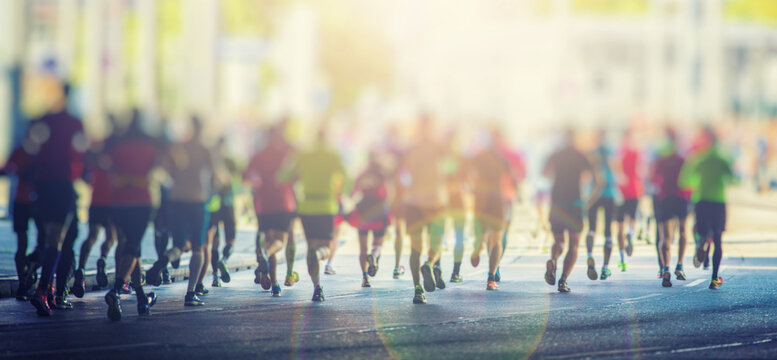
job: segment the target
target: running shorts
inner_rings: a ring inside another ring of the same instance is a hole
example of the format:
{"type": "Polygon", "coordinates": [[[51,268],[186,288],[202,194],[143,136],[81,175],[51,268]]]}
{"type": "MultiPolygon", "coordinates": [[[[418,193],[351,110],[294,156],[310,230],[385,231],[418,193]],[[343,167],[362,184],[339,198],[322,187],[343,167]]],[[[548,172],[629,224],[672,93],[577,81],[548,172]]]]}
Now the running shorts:
{"type": "Polygon", "coordinates": [[[118,233],[122,236],[125,241],[122,250],[123,254],[137,257],[141,257],[141,243],[150,220],[152,210],[150,206],[117,206],[112,209],[112,215],[113,223],[116,227],[118,233]]]}
{"type": "MultiPolygon", "coordinates": [[[[303,227],[305,236],[308,241],[313,239],[318,240],[330,240],[334,237],[335,215],[306,215],[300,214],[299,216],[303,227]]],[[[288,225],[286,229],[288,232],[288,225]]]]}
{"type": "Polygon", "coordinates": [[[566,231],[573,233],[580,233],[583,229],[583,207],[576,205],[564,205],[552,204],[550,210],[549,219],[551,226],[551,231],[556,234],[565,232],[566,231]]]}
{"type": "Polygon", "coordinates": [[[618,207],[617,216],[617,222],[624,222],[627,215],[631,220],[636,219],[636,215],[639,202],[639,199],[626,199],[623,204],[618,207]]]}
{"type": "Polygon", "coordinates": [[[727,219],[726,210],[726,204],[724,203],[705,201],[700,201],[695,205],[696,221],[696,227],[698,232],[704,237],[715,234],[721,234],[725,229],[727,219]]]}

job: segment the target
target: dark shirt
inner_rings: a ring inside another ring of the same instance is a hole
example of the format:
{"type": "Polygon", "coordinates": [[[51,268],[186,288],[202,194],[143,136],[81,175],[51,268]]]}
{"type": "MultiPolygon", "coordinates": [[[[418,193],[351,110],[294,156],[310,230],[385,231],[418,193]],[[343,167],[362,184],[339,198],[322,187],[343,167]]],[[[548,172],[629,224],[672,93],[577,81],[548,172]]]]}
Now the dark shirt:
{"type": "Polygon", "coordinates": [[[554,205],[569,206],[582,206],[583,202],[581,196],[581,176],[585,171],[592,172],[592,166],[584,154],[572,147],[567,147],[552,154],[547,161],[546,168],[552,172],[554,179],[551,194],[551,201],[554,205]]]}

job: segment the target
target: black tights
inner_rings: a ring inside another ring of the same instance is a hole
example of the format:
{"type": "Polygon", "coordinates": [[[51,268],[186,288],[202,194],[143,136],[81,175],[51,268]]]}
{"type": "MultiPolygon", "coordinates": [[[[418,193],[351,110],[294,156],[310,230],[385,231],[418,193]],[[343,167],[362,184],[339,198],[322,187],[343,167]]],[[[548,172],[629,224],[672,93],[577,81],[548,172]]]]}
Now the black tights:
{"type": "Polygon", "coordinates": [[[722,258],[722,234],[717,232],[713,234],[713,240],[715,248],[713,254],[712,275],[712,279],[718,279],[718,273],[722,258]]]}

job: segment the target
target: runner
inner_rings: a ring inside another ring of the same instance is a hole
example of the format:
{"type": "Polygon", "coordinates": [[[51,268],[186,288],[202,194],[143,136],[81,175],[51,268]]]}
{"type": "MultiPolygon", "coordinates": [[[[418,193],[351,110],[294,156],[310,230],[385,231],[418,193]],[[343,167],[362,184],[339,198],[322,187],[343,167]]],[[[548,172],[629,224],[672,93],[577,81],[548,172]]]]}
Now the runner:
{"type": "Polygon", "coordinates": [[[155,292],[145,293],[142,286],[141,249],[141,242],[150,221],[152,209],[149,188],[151,171],[160,163],[161,147],[157,140],[143,133],[140,126],[140,114],[133,110],[133,116],[125,134],[113,139],[106,144],[105,152],[108,157],[109,168],[107,170],[111,178],[112,190],[112,220],[123,243],[117,251],[116,277],[113,289],[109,290],[104,297],[108,307],[107,315],[110,320],[117,321],[121,319],[122,313],[120,298],[120,291],[131,278],[137,299],[138,315],[150,315],[150,309],[156,302],[155,292]]]}
{"type": "MultiPolygon", "coordinates": [[[[465,203],[465,195],[470,192],[469,186],[468,175],[466,167],[466,159],[461,155],[456,147],[456,134],[452,132],[446,142],[449,146],[444,162],[444,169],[446,189],[449,200],[447,210],[447,215],[452,219],[455,238],[454,255],[454,265],[450,280],[451,283],[461,283],[463,279],[460,273],[461,265],[463,259],[466,236],[465,231],[465,227],[467,223],[467,207],[465,203]]],[[[435,271],[440,270],[440,261],[435,262],[435,271]]]]}
{"type": "MultiPolygon", "coordinates": [[[[683,166],[680,179],[682,185],[692,187],[696,214],[698,231],[702,236],[702,240],[711,235],[715,247],[712,260],[712,274],[709,289],[715,290],[720,288],[723,283],[723,278],[718,276],[722,255],[722,235],[725,230],[726,220],[726,200],[725,189],[726,185],[733,182],[734,178],[730,160],[725,156],[722,147],[718,142],[717,137],[711,128],[706,128],[705,133],[711,144],[708,150],[702,152],[695,156],[683,166]]],[[[705,260],[708,249],[705,242],[698,243],[694,263],[696,267],[705,260]]]]}
{"type": "Polygon", "coordinates": [[[267,134],[268,144],[264,149],[253,155],[243,175],[243,179],[251,185],[253,196],[254,208],[258,222],[258,229],[256,239],[256,253],[258,266],[255,272],[255,282],[259,284],[266,290],[271,289],[271,294],[276,297],[281,295],[281,288],[278,284],[276,273],[277,263],[276,253],[286,244],[287,251],[286,255],[287,267],[285,286],[290,286],[299,281],[299,275],[293,271],[294,253],[289,254],[289,248],[293,246],[293,220],[295,216],[296,205],[293,187],[291,183],[282,183],[277,180],[278,174],[284,164],[292,159],[295,149],[285,140],[283,124],[279,124],[270,128],[267,134]]]}
{"type": "Polygon", "coordinates": [[[618,208],[617,212],[618,240],[620,260],[618,264],[622,272],[626,270],[627,267],[624,254],[624,249],[627,256],[632,256],[633,252],[633,240],[635,236],[637,210],[639,206],[639,200],[643,193],[642,182],[642,178],[640,174],[641,164],[641,160],[639,152],[633,145],[633,139],[631,130],[627,129],[623,134],[621,152],[621,162],[622,180],[619,188],[624,201],[618,208]]]}
{"type": "Polygon", "coordinates": [[[609,268],[609,263],[613,246],[612,228],[615,212],[615,199],[618,195],[618,190],[612,162],[613,152],[606,144],[606,134],[604,130],[600,130],[597,139],[598,144],[596,148],[590,156],[591,162],[603,183],[601,191],[593,204],[588,210],[588,226],[589,230],[586,239],[586,243],[588,259],[587,261],[588,269],[587,274],[590,280],[596,280],[597,276],[593,254],[599,209],[603,209],[604,213],[604,234],[605,238],[604,251],[604,261],[599,279],[604,280],[608,279],[612,274],[609,268]]]}
{"type": "Polygon", "coordinates": [[[424,291],[433,292],[435,288],[444,289],[445,285],[438,267],[433,273],[433,266],[440,256],[445,223],[444,210],[447,204],[444,188],[445,182],[443,164],[444,166],[445,147],[433,138],[434,130],[429,116],[422,116],[419,120],[416,136],[416,143],[409,147],[404,154],[400,168],[405,194],[403,211],[411,241],[410,269],[415,289],[413,304],[426,304],[424,291]],[[424,245],[424,230],[428,233],[429,240],[428,257],[426,262],[422,266],[420,260],[424,245]],[[423,276],[423,288],[421,284],[421,276],[423,276]]]}
{"type": "MultiPolygon", "coordinates": [[[[82,172],[83,167],[82,158],[88,147],[88,142],[84,134],[81,122],[66,111],[68,88],[65,84],[62,88],[61,98],[54,105],[51,112],[32,124],[28,137],[32,158],[31,165],[32,177],[37,198],[35,207],[45,228],[46,239],[44,249],[41,256],[42,270],[37,289],[30,301],[40,316],[50,316],[52,312],[47,295],[50,291],[55,269],[62,284],[66,282],[72,256],[72,244],[66,244],[65,240],[76,218],[76,194],[72,183],[82,172]],[[60,266],[60,254],[63,260],[60,266]]],[[[64,286],[56,290],[64,294],[64,286]]],[[[67,302],[62,305],[67,307],[67,302]]]]}
{"type": "Polygon", "coordinates": [[[29,177],[29,167],[32,156],[20,145],[12,153],[5,165],[0,171],[0,175],[7,175],[16,176],[18,183],[14,199],[12,215],[13,221],[13,229],[17,236],[17,249],[14,259],[19,283],[16,294],[16,299],[20,301],[28,301],[30,297],[29,288],[34,284],[34,279],[27,279],[28,271],[35,267],[37,256],[40,251],[38,248],[44,244],[45,238],[45,232],[40,221],[34,216],[33,205],[33,197],[34,189],[29,177]],[[30,220],[34,221],[38,234],[36,251],[27,256],[28,242],[28,229],[30,220]]]}
{"type": "Polygon", "coordinates": [[[113,134],[100,144],[95,144],[86,157],[87,174],[89,182],[92,186],[91,202],[89,210],[89,232],[87,238],[82,244],[80,249],[78,267],[74,274],[74,283],[72,291],[76,297],[83,298],[85,291],[85,267],[92,248],[96,242],[101,230],[105,229],[105,238],[100,249],[100,257],[97,261],[97,268],[96,281],[100,288],[108,286],[108,278],[105,270],[107,257],[112,247],[117,241],[117,234],[111,219],[111,197],[113,189],[108,174],[98,165],[103,159],[103,152],[105,145],[113,140],[118,134],[118,128],[116,118],[109,114],[108,118],[113,127],[113,134]]]}
{"type": "MultiPolygon", "coordinates": [[[[521,182],[526,178],[526,163],[523,155],[510,146],[501,131],[494,131],[492,135],[498,150],[502,157],[506,160],[510,170],[509,174],[503,174],[501,184],[503,198],[507,207],[505,216],[506,220],[505,230],[502,236],[502,258],[507,248],[507,240],[512,218],[513,203],[519,199],[521,182]]],[[[500,283],[501,279],[500,268],[496,268],[495,281],[500,283]]]]}
{"type": "MultiPolygon", "coordinates": [[[[212,154],[222,166],[229,181],[217,184],[215,193],[209,204],[211,214],[208,234],[210,250],[205,249],[205,264],[211,263],[213,274],[212,287],[221,287],[221,281],[229,283],[231,279],[226,263],[232,254],[236,239],[236,227],[234,203],[233,174],[237,174],[237,164],[225,153],[226,138],[221,136],[212,154]],[[219,245],[220,241],[219,230],[219,225],[222,226],[225,242],[223,250],[223,257],[219,259],[219,245]]],[[[204,266],[198,283],[202,284],[207,271],[207,266],[204,266]]]]}
{"type": "Polygon", "coordinates": [[[346,215],[344,211],[344,208],[341,197],[338,194],[337,202],[338,206],[338,210],[337,214],[334,219],[333,241],[330,246],[329,255],[324,270],[324,274],[329,275],[335,275],[336,272],[333,266],[334,256],[335,258],[336,251],[339,245],[339,236],[342,224],[346,221],[346,215]]]}
{"type": "MultiPolygon", "coordinates": [[[[153,219],[155,252],[160,260],[167,250],[170,240],[170,233],[168,216],[170,185],[168,179],[164,179],[159,182],[159,203],[157,207],[153,219]]],[[[168,153],[168,148],[172,143],[167,134],[168,122],[166,117],[161,117],[160,122],[160,131],[157,139],[163,153],[168,153]]],[[[166,266],[162,271],[162,284],[170,284],[175,280],[170,274],[166,266]]]]}
{"type": "Polygon", "coordinates": [[[588,174],[593,175],[595,187],[591,199],[596,199],[604,184],[598,177],[598,173],[594,171],[587,158],[574,146],[575,132],[570,128],[565,131],[563,147],[552,154],[548,159],[542,173],[553,180],[551,192],[551,204],[549,220],[554,238],[554,243],[551,250],[551,259],[547,261],[546,266],[545,280],[550,285],[554,285],[556,281],[557,262],[563,251],[565,236],[568,235],[568,248],[564,261],[562,274],[558,281],[558,292],[570,292],[567,281],[577,259],[577,253],[580,233],[583,228],[583,210],[584,202],[581,196],[581,179],[583,175],[588,174]]]}
{"type": "Polygon", "coordinates": [[[344,167],[337,152],[326,143],[327,139],[326,125],[322,125],[318,132],[315,142],[309,149],[295,154],[285,169],[281,170],[278,180],[282,182],[296,181],[302,187],[302,198],[299,202],[297,211],[303,226],[308,247],[307,257],[308,271],[314,286],[314,294],[311,301],[320,302],[325,300],[323,289],[320,283],[320,267],[319,260],[328,259],[334,237],[334,222],[338,209],[337,199],[342,191],[346,180],[344,167]]]}
{"type": "Polygon", "coordinates": [[[162,282],[161,272],[169,262],[179,260],[188,240],[191,245],[192,254],[189,264],[189,274],[194,274],[189,277],[187,291],[184,301],[184,306],[201,306],[205,304],[196,293],[205,293],[205,288],[197,288],[199,277],[195,275],[201,272],[204,258],[203,249],[206,239],[207,226],[209,225],[209,214],[205,207],[211,193],[210,189],[215,173],[215,166],[210,152],[202,143],[202,124],[197,117],[193,117],[191,122],[192,130],[190,137],[185,141],[170,145],[165,166],[173,181],[173,185],[170,191],[170,201],[168,211],[168,219],[173,241],[173,247],[160,258],[147,273],[147,282],[154,286],[159,286],[162,282]]]}
{"type": "Polygon", "coordinates": [[[383,154],[384,158],[385,166],[389,175],[389,186],[393,190],[389,192],[393,195],[390,201],[393,220],[394,234],[394,255],[395,264],[392,275],[393,279],[398,279],[405,273],[405,269],[401,262],[404,240],[406,236],[406,230],[403,212],[403,201],[404,187],[399,177],[399,167],[402,159],[403,151],[400,145],[400,135],[397,127],[393,125],[387,129],[386,143],[383,154]]]}
{"type": "Polygon", "coordinates": [[[508,196],[503,185],[503,178],[509,178],[511,183],[515,182],[509,163],[495,143],[498,132],[495,128],[491,134],[491,140],[486,148],[471,160],[472,184],[473,184],[475,224],[475,235],[477,239],[476,251],[478,255],[484,243],[487,247],[487,251],[489,255],[489,264],[486,290],[499,290],[496,280],[497,270],[502,257],[503,245],[502,241],[508,220],[508,196]]]}
{"type": "Polygon", "coordinates": [[[675,274],[677,280],[687,280],[683,268],[683,261],[686,244],[686,221],[689,211],[689,193],[678,185],[679,176],[685,160],[678,150],[677,137],[675,131],[670,128],[666,130],[666,146],[661,157],[656,162],[652,178],[657,187],[660,207],[656,220],[660,235],[659,244],[662,268],[662,287],[672,287],[669,265],[671,258],[671,246],[674,241],[674,229],[677,228],[679,233],[679,251],[675,274]]]}
{"type": "Polygon", "coordinates": [[[347,217],[349,224],[358,230],[360,254],[359,263],[363,276],[362,287],[371,287],[368,277],[374,277],[377,273],[384,236],[390,221],[388,205],[386,201],[387,196],[386,175],[379,162],[377,152],[370,151],[367,168],[355,181],[351,196],[360,195],[361,198],[356,207],[347,217]],[[373,238],[371,250],[367,254],[368,238],[371,232],[373,238]]]}

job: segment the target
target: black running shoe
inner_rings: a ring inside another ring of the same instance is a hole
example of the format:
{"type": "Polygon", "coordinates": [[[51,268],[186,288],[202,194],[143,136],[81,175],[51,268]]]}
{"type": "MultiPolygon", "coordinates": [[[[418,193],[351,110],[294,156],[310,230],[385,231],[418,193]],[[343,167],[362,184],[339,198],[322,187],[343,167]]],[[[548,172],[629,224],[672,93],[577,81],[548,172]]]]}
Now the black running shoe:
{"type": "Polygon", "coordinates": [[[58,310],[69,310],[73,309],[73,306],[71,302],[67,300],[67,297],[63,295],[64,296],[56,296],[55,299],[55,304],[54,308],[58,310]]]}
{"type": "Polygon", "coordinates": [[[626,253],[628,257],[632,256],[633,252],[633,241],[631,236],[629,235],[626,236],[627,244],[625,250],[626,253]]]}
{"type": "Polygon", "coordinates": [[[588,268],[587,271],[587,275],[590,280],[597,280],[598,276],[598,275],[595,268],[595,261],[593,257],[589,257],[587,260],[587,264],[588,268]]]}
{"type": "Polygon", "coordinates": [[[78,298],[83,298],[85,292],[85,288],[84,269],[77,269],[74,273],[74,283],[72,289],[73,294],[78,298]]]}
{"type": "Polygon", "coordinates": [[[200,283],[196,285],[195,290],[195,294],[198,296],[203,296],[208,294],[209,292],[209,290],[203,287],[205,286],[201,283],[200,283]]]}
{"type": "Polygon", "coordinates": [[[558,292],[566,293],[571,292],[571,290],[568,286],[565,280],[559,280],[557,288],[558,292]]]}
{"type": "Polygon", "coordinates": [[[97,269],[96,280],[98,285],[102,288],[107,287],[108,285],[108,278],[106,272],[105,273],[106,264],[104,259],[100,258],[97,262],[97,269]]]}
{"type": "Polygon", "coordinates": [[[555,262],[551,259],[546,262],[546,267],[545,280],[547,284],[552,286],[556,284],[556,266],[555,262]]]}
{"type": "Polygon", "coordinates": [[[231,281],[231,277],[227,266],[225,261],[222,259],[218,261],[218,269],[220,273],[220,277],[221,279],[224,283],[228,283],[231,281]]]}
{"type": "Polygon", "coordinates": [[[119,294],[113,290],[111,290],[104,297],[108,307],[107,315],[109,319],[113,321],[117,321],[121,320],[122,315],[122,311],[119,294]]]}
{"type": "Polygon", "coordinates": [[[676,268],[674,274],[675,272],[676,279],[680,281],[684,281],[687,279],[685,274],[682,268],[680,267],[681,268],[676,268]]]}
{"type": "Polygon", "coordinates": [[[23,281],[20,281],[16,292],[16,299],[19,301],[27,301],[31,298],[30,297],[28,293],[26,283],[25,285],[23,281]]]}
{"type": "Polygon", "coordinates": [[[36,291],[30,300],[30,303],[36,308],[38,316],[52,316],[52,311],[47,299],[47,294],[44,292],[36,291]]]}
{"type": "Polygon", "coordinates": [[[416,304],[426,304],[426,300],[423,288],[419,285],[418,284],[415,288],[415,294],[413,299],[413,303],[416,304]]]}
{"type": "Polygon", "coordinates": [[[178,269],[180,266],[180,258],[177,259],[172,261],[171,260],[170,264],[173,269],[178,269]]]}
{"type": "Polygon", "coordinates": [[[668,271],[664,271],[662,275],[662,286],[665,287],[672,287],[671,278],[671,273],[668,271]]]}
{"type": "Polygon", "coordinates": [[[187,306],[204,306],[205,302],[200,299],[194,292],[187,292],[185,299],[184,305],[187,306]]]}
{"type": "MultiPolygon", "coordinates": [[[[162,273],[162,283],[163,285],[167,285],[172,284],[172,283],[174,280],[175,279],[171,277],[169,272],[166,267],[165,268],[162,273]]],[[[146,275],[147,277],[147,282],[148,280],[148,275],[146,275]]]]}
{"type": "Polygon", "coordinates": [[[435,286],[439,289],[445,289],[446,285],[443,279],[442,274],[440,267],[436,266],[433,269],[433,271],[435,279],[435,286]]]}
{"type": "Polygon", "coordinates": [[[147,283],[150,285],[158,287],[162,284],[163,280],[162,275],[162,270],[169,275],[169,274],[166,270],[166,265],[162,260],[157,260],[153,265],[146,273],[147,283]]]}
{"type": "Polygon", "coordinates": [[[318,284],[315,288],[314,293],[312,299],[313,302],[323,302],[325,299],[322,287],[318,284]]]}
{"type": "Polygon", "coordinates": [[[146,294],[146,302],[144,303],[139,302],[137,305],[138,314],[141,315],[150,315],[150,308],[155,304],[157,300],[157,295],[153,292],[149,292],[151,293],[146,294]]]}
{"type": "Polygon", "coordinates": [[[436,288],[436,284],[432,273],[432,269],[431,265],[427,262],[422,265],[420,271],[421,269],[421,274],[423,278],[423,282],[424,290],[428,292],[434,292],[436,288]]]}
{"type": "Polygon", "coordinates": [[[258,257],[258,265],[255,271],[255,283],[259,283],[264,290],[270,290],[271,286],[272,286],[272,282],[269,276],[268,267],[268,262],[266,257],[267,256],[263,255],[258,257]]]}
{"type": "Polygon", "coordinates": [[[377,264],[375,259],[370,253],[368,256],[367,254],[368,270],[368,274],[370,277],[374,277],[376,275],[377,271],[377,264]]]}

